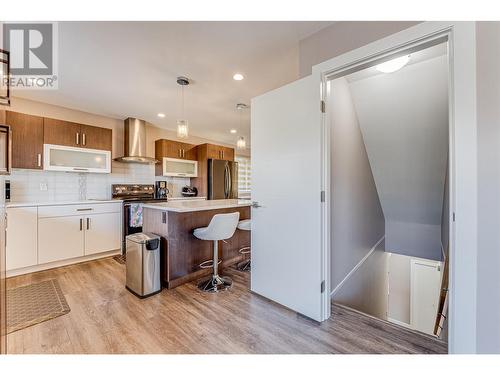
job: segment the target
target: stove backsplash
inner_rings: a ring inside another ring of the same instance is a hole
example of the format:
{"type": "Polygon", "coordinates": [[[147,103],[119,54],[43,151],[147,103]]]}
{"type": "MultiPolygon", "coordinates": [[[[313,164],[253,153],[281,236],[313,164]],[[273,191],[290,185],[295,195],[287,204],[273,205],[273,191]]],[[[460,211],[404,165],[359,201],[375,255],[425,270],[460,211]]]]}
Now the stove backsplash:
{"type": "Polygon", "coordinates": [[[157,180],[166,180],[172,197],[180,197],[182,188],[190,183],[190,178],[184,178],[155,176],[155,170],[154,165],[132,164],[113,162],[111,174],[84,174],[60,172],[17,169],[13,169],[9,178],[11,182],[11,202],[70,201],[77,201],[83,199],[111,199],[111,185],[120,183],[133,184],[152,184],[157,180]]]}

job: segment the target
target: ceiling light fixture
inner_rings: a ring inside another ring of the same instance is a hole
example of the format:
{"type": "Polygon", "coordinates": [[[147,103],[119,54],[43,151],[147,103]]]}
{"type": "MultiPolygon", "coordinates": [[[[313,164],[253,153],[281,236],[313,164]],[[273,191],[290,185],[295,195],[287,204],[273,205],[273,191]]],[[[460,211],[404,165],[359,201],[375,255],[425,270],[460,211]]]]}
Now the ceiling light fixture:
{"type": "Polygon", "coordinates": [[[242,74],[238,73],[237,73],[233,75],[233,79],[237,81],[240,81],[244,79],[244,76],[242,74]]]}
{"type": "Polygon", "coordinates": [[[380,64],[376,66],[376,69],[381,72],[386,73],[391,73],[401,69],[402,68],[408,63],[410,59],[410,55],[405,55],[380,64]]]}
{"type": "Polygon", "coordinates": [[[185,86],[189,85],[190,81],[187,77],[179,76],[181,77],[177,77],[177,81],[176,81],[181,87],[181,94],[182,108],[181,119],[177,120],[177,137],[180,138],[187,138],[189,134],[189,128],[188,121],[185,117],[185,113],[184,92],[184,86],[185,86]]]}
{"type": "Polygon", "coordinates": [[[165,114],[163,113],[158,113],[157,116],[161,118],[164,118],[165,116],[165,114]]]}
{"type": "MultiPolygon", "coordinates": [[[[247,104],[241,103],[237,103],[236,106],[237,111],[238,109],[240,120],[240,128],[242,128],[243,124],[243,110],[248,108],[247,104]]],[[[237,149],[242,150],[246,149],[246,143],[245,138],[241,136],[241,137],[238,138],[237,143],[237,149]]]]}
{"type": "Polygon", "coordinates": [[[241,150],[245,149],[246,147],[246,142],[244,137],[239,137],[237,141],[237,148],[241,150]]]}
{"type": "Polygon", "coordinates": [[[231,129],[230,132],[232,134],[236,134],[237,132],[237,130],[235,129],[231,129]]]}

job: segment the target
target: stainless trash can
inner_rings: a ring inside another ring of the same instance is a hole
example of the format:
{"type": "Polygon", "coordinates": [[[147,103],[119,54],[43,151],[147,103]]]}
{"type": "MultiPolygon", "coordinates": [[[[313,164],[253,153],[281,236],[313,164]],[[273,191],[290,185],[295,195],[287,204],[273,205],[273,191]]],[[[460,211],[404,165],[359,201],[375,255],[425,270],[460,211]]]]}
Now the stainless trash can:
{"type": "Polygon", "coordinates": [[[137,233],[126,236],[126,288],[140,298],[148,297],[161,291],[160,274],[160,237],[150,233],[137,233]]]}

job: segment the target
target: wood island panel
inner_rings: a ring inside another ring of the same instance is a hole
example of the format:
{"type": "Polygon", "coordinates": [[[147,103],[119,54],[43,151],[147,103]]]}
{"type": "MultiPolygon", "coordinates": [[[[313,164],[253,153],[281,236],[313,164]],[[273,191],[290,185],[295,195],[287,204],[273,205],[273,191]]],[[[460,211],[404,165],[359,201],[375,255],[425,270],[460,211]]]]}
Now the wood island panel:
{"type": "MultiPolygon", "coordinates": [[[[171,289],[188,282],[202,278],[211,274],[211,268],[201,269],[199,265],[203,262],[213,258],[213,241],[205,241],[197,239],[193,234],[194,229],[207,226],[214,214],[240,212],[240,220],[250,219],[250,207],[233,208],[179,213],[148,208],[144,208],[143,217],[143,231],[154,233],[161,236],[161,270],[162,286],[171,289]]],[[[246,246],[250,246],[250,231],[236,230],[234,236],[225,242],[219,240],[219,256],[223,263],[219,267],[222,274],[226,268],[242,261],[248,257],[239,253],[239,249],[246,246]]]]}

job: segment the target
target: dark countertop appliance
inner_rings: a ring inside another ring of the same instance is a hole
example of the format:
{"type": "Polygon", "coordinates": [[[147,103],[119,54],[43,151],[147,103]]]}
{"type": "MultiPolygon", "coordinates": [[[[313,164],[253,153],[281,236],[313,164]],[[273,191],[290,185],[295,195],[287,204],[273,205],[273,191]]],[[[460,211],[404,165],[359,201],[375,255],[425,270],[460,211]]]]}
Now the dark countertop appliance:
{"type": "Polygon", "coordinates": [[[167,187],[167,181],[156,181],[155,184],[155,198],[158,199],[167,199],[168,193],[169,195],[169,190],[167,187]]]}
{"type": "Polygon", "coordinates": [[[183,197],[195,197],[198,195],[198,191],[196,187],[186,186],[184,188],[183,186],[181,193],[183,197]]]}

